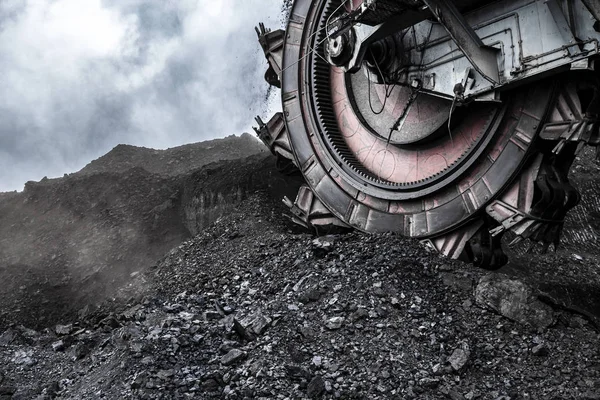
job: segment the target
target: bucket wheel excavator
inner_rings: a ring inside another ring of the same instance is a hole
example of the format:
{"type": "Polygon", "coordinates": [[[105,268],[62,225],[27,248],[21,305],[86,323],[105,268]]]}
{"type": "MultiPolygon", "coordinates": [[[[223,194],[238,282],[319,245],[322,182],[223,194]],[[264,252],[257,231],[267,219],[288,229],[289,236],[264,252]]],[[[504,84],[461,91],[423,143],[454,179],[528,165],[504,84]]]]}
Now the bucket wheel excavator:
{"type": "Polygon", "coordinates": [[[508,261],[501,244],[503,234],[510,231],[515,242],[527,239],[544,249],[558,246],[565,216],[580,200],[579,192],[568,181],[569,170],[576,155],[585,145],[600,146],[600,69],[598,65],[600,33],[600,0],[294,0],[286,30],[271,31],[262,24],[256,29],[269,66],[264,79],[281,90],[282,111],[265,124],[258,118],[257,133],[276,156],[282,173],[301,173],[305,182],[294,201],[285,198],[296,222],[316,229],[347,227],[369,232],[394,232],[421,240],[451,258],[460,258],[486,268],[497,268],[508,261]]]}

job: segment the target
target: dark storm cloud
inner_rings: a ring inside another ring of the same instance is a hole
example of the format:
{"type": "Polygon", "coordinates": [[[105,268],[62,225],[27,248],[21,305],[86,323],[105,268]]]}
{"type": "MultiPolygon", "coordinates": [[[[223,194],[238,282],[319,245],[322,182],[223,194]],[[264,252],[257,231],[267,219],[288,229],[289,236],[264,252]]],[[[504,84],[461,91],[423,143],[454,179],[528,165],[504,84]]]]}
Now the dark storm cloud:
{"type": "Polygon", "coordinates": [[[265,112],[264,98],[267,88],[262,78],[266,64],[255,37],[254,26],[262,20],[275,29],[281,25],[280,2],[265,0],[194,0],[166,1],[141,0],[1,0],[0,5],[0,150],[0,191],[21,189],[24,182],[75,171],[120,143],[162,148],[240,133],[249,129],[255,115],[265,112]]]}

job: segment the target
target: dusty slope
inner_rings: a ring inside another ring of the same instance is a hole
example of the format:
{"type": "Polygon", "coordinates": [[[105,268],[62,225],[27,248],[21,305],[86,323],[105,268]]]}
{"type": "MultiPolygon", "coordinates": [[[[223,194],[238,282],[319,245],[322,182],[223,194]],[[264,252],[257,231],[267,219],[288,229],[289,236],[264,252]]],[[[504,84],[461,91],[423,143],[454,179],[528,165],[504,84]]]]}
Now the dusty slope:
{"type": "Polygon", "coordinates": [[[134,274],[146,269],[173,247],[244,199],[253,189],[270,186],[270,178],[276,171],[263,146],[248,134],[160,151],[120,145],[105,156],[93,162],[82,171],[63,178],[29,182],[22,193],[5,193],[0,196],[0,284],[0,330],[15,321],[34,327],[47,326],[58,315],[71,315],[84,306],[110,296],[134,274]],[[212,184],[201,186],[194,184],[198,176],[222,176],[212,184]],[[216,161],[252,155],[244,161],[216,161]]]}
{"type": "Polygon", "coordinates": [[[318,240],[293,230],[279,217],[280,207],[260,192],[196,237],[177,247],[150,272],[137,277],[137,284],[150,288],[144,296],[119,309],[110,304],[89,315],[63,321],[74,325],[35,332],[16,325],[0,336],[0,363],[4,365],[2,390],[15,398],[143,398],[147,399],[170,398],[324,398],[519,399],[600,399],[599,333],[589,321],[577,315],[525,299],[543,318],[531,314],[520,324],[483,307],[474,296],[474,287],[486,272],[427,253],[418,243],[389,235],[368,236],[357,234],[318,240]],[[552,324],[549,328],[527,326],[540,322],[552,324]]]}
{"type": "Polygon", "coordinates": [[[108,295],[113,282],[120,281],[159,257],[189,235],[178,214],[180,196],[177,182],[156,176],[140,168],[136,168],[120,173],[100,173],[90,177],[73,177],[45,184],[28,185],[25,191],[10,201],[0,202],[0,278],[6,283],[0,289],[2,303],[3,325],[15,317],[15,310],[19,310],[24,323],[31,324],[35,321],[42,324],[48,315],[37,311],[37,303],[47,303],[52,314],[73,312],[71,304],[86,301],[92,297],[108,295]]]}
{"type": "MultiPolygon", "coordinates": [[[[294,183],[284,182],[265,153],[242,160],[214,162],[199,169],[183,167],[181,176],[156,175],[138,166],[122,172],[94,172],[29,185],[26,193],[0,195],[1,259],[11,261],[1,268],[0,371],[0,397],[20,399],[38,398],[311,398],[600,399],[600,361],[596,313],[600,289],[598,248],[571,239],[558,254],[526,256],[516,248],[514,261],[502,271],[511,277],[486,272],[427,253],[418,243],[389,235],[353,235],[317,240],[287,224],[279,198],[292,192],[294,183]],[[500,316],[488,306],[502,303],[505,316],[500,316]],[[157,260],[173,245],[177,247],[157,264],[157,260]],[[192,232],[198,235],[178,246],[192,232]],[[524,282],[541,292],[525,289],[524,282]]],[[[594,201],[583,203],[569,227],[572,237],[593,230],[594,201]]],[[[584,188],[594,193],[595,164],[583,164],[590,172],[580,178],[584,188]]]]}

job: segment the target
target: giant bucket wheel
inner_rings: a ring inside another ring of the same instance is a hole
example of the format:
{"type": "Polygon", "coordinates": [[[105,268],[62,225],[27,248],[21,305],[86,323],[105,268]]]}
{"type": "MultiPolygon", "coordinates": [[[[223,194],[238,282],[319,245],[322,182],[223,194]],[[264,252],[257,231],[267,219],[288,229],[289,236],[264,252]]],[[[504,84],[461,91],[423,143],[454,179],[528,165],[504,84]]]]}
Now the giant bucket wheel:
{"type": "MultiPolygon", "coordinates": [[[[578,193],[568,182],[567,175],[577,147],[582,141],[597,145],[597,87],[594,72],[586,72],[585,78],[557,75],[501,92],[495,101],[468,101],[457,106],[457,98],[444,97],[427,90],[422,83],[430,77],[417,73],[401,82],[393,79],[403,69],[402,38],[411,27],[396,34],[396,46],[389,37],[374,44],[365,53],[363,63],[351,73],[344,64],[350,58],[343,46],[356,39],[352,30],[334,37],[329,26],[342,24],[358,6],[337,0],[321,1],[295,0],[286,32],[270,32],[262,27],[258,32],[271,66],[266,76],[268,81],[281,87],[283,113],[256,131],[278,157],[291,160],[307,181],[294,204],[288,201],[299,223],[315,226],[330,225],[347,226],[369,232],[394,232],[423,240],[440,252],[455,258],[461,257],[485,267],[494,268],[507,262],[499,241],[504,231],[513,230],[517,241],[526,238],[547,245],[557,245],[565,213],[579,201],[578,193]],[[574,130],[573,125],[589,134],[578,140],[565,136],[565,130],[574,130]]],[[[371,17],[384,18],[371,11],[371,17]]]]}

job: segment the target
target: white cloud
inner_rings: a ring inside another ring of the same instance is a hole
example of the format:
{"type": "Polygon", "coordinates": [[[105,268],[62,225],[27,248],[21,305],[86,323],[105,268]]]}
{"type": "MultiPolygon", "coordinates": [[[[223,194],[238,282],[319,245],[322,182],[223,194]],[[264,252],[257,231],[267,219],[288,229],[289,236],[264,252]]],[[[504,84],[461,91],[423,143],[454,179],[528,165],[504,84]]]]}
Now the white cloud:
{"type": "Polygon", "coordinates": [[[256,40],[253,27],[262,20],[276,29],[280,23],[280,3],[269,0],[192,0],[170,1],[135,0],[1,0],[0,5],[0,154],[0,190],[20,189],[26,180],[38,180],[45,176],[59,176],[79,168],[121,142],[161,148],[243,132],[251,125],[253,115],[265,110],[264,97],[267,88],[262,79],[266,63],[256,40]]]}

